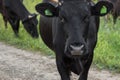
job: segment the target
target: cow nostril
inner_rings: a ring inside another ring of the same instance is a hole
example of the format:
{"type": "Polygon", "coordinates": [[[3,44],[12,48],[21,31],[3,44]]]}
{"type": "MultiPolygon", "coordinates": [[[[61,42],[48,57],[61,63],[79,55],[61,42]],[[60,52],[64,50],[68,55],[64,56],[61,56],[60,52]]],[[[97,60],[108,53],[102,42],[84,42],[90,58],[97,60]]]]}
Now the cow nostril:
{"type": "Polygon", "coordinates": [[[83,44],[79,43],[75,42],[75,43],[70,44],[74,46],[79,46],[83,44]]]}

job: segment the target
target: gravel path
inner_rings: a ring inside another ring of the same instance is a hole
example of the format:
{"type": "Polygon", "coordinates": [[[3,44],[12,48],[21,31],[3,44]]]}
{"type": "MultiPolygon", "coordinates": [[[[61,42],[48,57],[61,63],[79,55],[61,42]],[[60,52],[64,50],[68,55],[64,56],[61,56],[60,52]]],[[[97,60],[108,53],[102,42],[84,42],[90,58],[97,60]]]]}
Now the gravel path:
{"type": "MultiPolygon", "coordinates": [[[[34,53],[27,51],[19,49],[16,48],[12,46],[6,45],[5,44],[0,42],[0,80],[60,80],[60,78],[56,68],[55,61],[54,59],[48,56],[44,56],[37,53],[34,53]]],[[[89,79],[87,80],[120,80],[120,74],[113,74],[107,71],[101,70],[103,71],[100,71],[94,68],[91,68],[89,74],[89,79]]],[[[78,77],[75,74],[72,80],[78,80],[74,78],[78,77]]]]}

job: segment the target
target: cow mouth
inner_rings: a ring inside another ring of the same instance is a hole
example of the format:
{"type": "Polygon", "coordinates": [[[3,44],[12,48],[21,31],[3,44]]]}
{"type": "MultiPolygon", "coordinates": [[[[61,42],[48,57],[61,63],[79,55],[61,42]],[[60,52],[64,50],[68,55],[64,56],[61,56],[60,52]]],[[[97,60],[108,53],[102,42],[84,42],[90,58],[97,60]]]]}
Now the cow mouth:
{"type": "Polygon", "coordinates": [[[39,35],[37,31],[34,32],[32,31],[31,30],[30,35],[34,38],[39,38],[39,35]]]}

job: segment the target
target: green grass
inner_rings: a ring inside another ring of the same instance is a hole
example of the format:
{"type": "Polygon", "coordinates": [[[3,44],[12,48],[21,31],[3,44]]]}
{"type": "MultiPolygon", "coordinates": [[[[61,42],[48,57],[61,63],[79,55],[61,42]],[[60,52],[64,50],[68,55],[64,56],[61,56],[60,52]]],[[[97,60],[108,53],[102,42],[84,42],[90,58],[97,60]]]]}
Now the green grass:
{"type": "Polygon", "coordinates": [[[110,21],[105,25],[107,26],[102,25],[105,24],[102,22],[104,22],[102,18],[101,20],[101,24],[98,37],[98,42],[95,50],[94,63],[96,66],[102,69],[105,68],[119,72],[120,72],[120,29],[119,24],[120,26],[120,20],[118,20],[117,24],[113,27],[112,21],[110,21]]]}
{"type": "MultiPolygon", "coordinates": [[[[109,21],[106,25],[105,27],[104,25],[104,21],[101,17],[101,21],[98,37],[98,41],[97,45],[95,49],[95,52],[93,64],[100,68],[101,69],[106,69],[113,70],[119,72],[120,72],[120,25],[119,27],[120,23],[120,20],[118,20],[117,24],[113,27],[112,21],[109,21]]],[[[32,37],[27,33],[23,27],[23,26],[21,23],[19,34],[20,32],[20,37],[18,38],[15,37],[12,30],[10,25],[8,23],[8,28],[6,29],[5,30],[4,23],[1,16],[0,17],[0,41],[1,41],[8,44],[16,46],[16,47],[28,50],[35,51],[40,51],[44,52],[44,54],[50,55],[54,55],[54,53],[49,49],[48,49],[42,41],[41,38],[37,39],[30,38],[32,37]]],[[[41,1],[39,0],[25,0],[24,3],[29,11],[33,12],[31,13],[35,12],[34,6],[41,1]]],[[[38,18],[39,20],[39,15],[38,18]]]]}
{"type": "Polygon", "coordinates": [[[0,15],[0,23],[1,21],[0,30],[0,41],[2,41],[9,44],[16,46],[16,47],[28,50],[35,51],[40,51],[45,52],[50,55],[53,53],[46,47],[41,39],[42,38],[37,39],[33,39],[25,30],[23,27],[23,25],[21,24],[19,33],[20,37],[16,38],[12,30],[10,25],[8,23],[8,28],[7,29],[5,28],[3,23],[4,23],[0,15]]]}

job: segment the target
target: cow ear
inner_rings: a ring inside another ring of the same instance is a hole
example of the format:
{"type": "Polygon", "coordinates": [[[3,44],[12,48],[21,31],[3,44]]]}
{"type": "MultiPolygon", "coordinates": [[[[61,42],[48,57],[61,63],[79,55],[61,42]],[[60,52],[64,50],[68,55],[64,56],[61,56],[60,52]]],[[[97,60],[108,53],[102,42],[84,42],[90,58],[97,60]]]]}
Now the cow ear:
{"type": "Polygon", "coordinates": [[[113,4],[111,2],[105,1],[99,1],[96,5],[92,6],[91,9],[92,13],[91,11],[92,15],[100,16],[103,16],[110,12],[110,11],[113,7],[113,4]]]}
{"type": "Polygon", "coordinates": [[[37,4],[35,8],[36,8],[36,11],[40,13],[42,15],[48,17],[53,17],[58,16],[59,12],[59,8],[54,6],[55,5],[53,5],[49,3],[39,3],[41,4],[37,4]]]}

